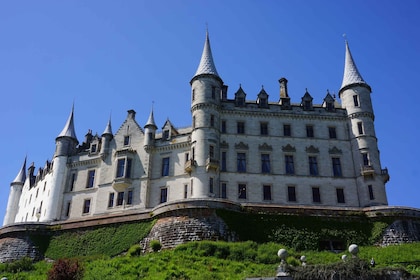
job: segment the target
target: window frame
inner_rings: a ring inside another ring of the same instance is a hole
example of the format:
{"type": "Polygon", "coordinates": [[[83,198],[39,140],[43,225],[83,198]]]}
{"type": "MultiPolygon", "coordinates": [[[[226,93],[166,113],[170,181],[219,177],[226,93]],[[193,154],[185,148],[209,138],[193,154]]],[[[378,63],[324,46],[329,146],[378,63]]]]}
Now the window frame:
{"type": "Polygon", "coordinates": [[[315,156],[308,156],[309,172],[310,176],[319,176],[319,171],[317,161],[317,157],[315,156]]]}
{"type": "Polygon", "coordinates": [[[336,188],[337,203],[344,204],[345,204],[345,197],[344,188],[336,188]]]}
{"type": "Polygon", "coordinates": [[[95,169],[90,169],[89,171],[88,169],[87,177],[86,188],[89,189],[94,187],[96,171],[95,169]]]}
{"type": "Polygon", "coordinates": [[[241,121],[237,121],[237,134],[245,134],[245,122],[241,121]]]}
{"type": "Polygon", "coordinates": [[[246,153],[244,152],[238,152],[237,155],[237,172],[238,172],[242,173],[247,172],[246,159],[246,153]]]}
{"type": "Polygon", "coordinates": [[[91,200],[89,197],[88,199],[84,199],[83,207],[82,212],[82,214],[89,214],[90,212],[91,204],[91,200]]]}
{"type": "Polygon", "coordinates": [[[270,158],[270,154],[266,153],[262,153],[261,156],[261,173],[266,174],[272,173],[271,172],[271,167],[270,158]]]}
{"type": "Polygon", "coordinates": [[[297,202],[297,200],[296,187],[294,186],[288,186],[287,189],[288,198],[288,202],[297,202]]]}
{"type": "Polygon", "coordinates": [[[169,176],[170,172],[169,173],[170,165],[170,157],[163,157],[162,160],[161,172],[161,176],[164,177],[169,176]]]}
{"type": "Polygon", "coordinates": [[[263,185],[263,200],[266,201],[272,201],[272,186],[270,185],[263,185]]]}
{"type": "Polygon", "coordinates": [[[315,203],[321,203],[321,197],[320,188],[318,187],[312,187],[312,202],[315,203]]]}
{"type": "Polygon", "coordinates": [[[283,136],[287,137],[291,137],[292,136],[291,125],[289,124],[283,124],[283,136]]]}
{"type": "Polygon", "coordinates": [[[242,199],[246,200],[247,198],[247,185],[243,183],[238,183],[238,199],[242,199]]]}
{"type": "Polygon", "coordinates": [[[306,125],[306,137],[309,138],[314,138],[314,126],[312,125],[306,125]]]}
{"type": "Polygon", "coordinates": [[[342,170],[341,161],[339,157],[332,157],[332,161],[333,175],[335,177],[342,177],[343,175],[342,170]]]}
{"type": "Polygon", "coordinates": [[[268,122],[260,122],[260,135],[263,136],[267,136],[269,135],[268,126],[268,122]]]}
{"type": "Polygon", "coordinates": [[[330,126],[329,128],[328,126],[329,135],[329,139],[337,139],[336,127],[334,127],[330,126]]]}
{"type": "Polygon", "coordinates": [[[160,203],[166,203],[168,200],[168,187],[162,187],[160,190],[160,203]]]}
{"type": "Polygon", "coordinates": [[[294,161],[294,156],[292,155],[285,155],[285,174],[289,175],[293,175],[295,174],[294,161]]]}

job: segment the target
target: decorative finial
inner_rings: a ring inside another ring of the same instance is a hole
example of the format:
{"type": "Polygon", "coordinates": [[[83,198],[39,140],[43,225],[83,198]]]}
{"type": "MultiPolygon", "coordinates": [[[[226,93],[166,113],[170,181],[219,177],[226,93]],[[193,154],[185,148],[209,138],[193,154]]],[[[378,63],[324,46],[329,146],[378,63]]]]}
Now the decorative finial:
{"type": "Polygon", "coordinates": [[[345,41],[347,42],[347,37],[346,33],[342,33],[344,34],[342,35],[345,41]]]}

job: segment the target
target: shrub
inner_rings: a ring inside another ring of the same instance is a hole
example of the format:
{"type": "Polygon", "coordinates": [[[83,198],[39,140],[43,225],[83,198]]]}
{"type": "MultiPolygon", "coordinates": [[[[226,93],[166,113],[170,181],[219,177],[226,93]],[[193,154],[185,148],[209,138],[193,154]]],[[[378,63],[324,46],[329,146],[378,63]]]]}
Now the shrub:
{"type": "Polygon", "coordinates": [[[129,250],[127,252],[127,256],[131,257],[136,256],[140,256],[142,251],[142,249],[140,245],[138,244],[134,244],[136,245],[131,246],[129,250]]]}
{"type": "Polygon", "coordinates": [[[3,267],[0,267],[0,271],[15,273],[25,271],[30,271],[34,269],[33,263],[32,259],[28,257],[25,257],[10,263],[6,263],[1,266],[3,267]]]}
{"type": "Polygon", "coordinates": [[[48,280],[77,280],[82,279],[83,273],[83,269],[81,265],[78,260],[74,259],[58,259],[60,260],[56,261],[51,269],[48,273],[48,280]]]}
{"type": "Polygon", "coordinates": [[[150,246],[154,252],[158,252],[162,247],[161,243],[157,240],[153,240],[150,242],[150,246]]]}

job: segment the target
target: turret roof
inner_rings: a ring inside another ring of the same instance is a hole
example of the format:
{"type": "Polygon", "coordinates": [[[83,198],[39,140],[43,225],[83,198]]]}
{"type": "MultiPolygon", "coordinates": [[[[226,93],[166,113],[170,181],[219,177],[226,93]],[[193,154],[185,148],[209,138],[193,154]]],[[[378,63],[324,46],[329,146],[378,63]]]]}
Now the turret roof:
{"type": "Polygon", "coordinates": [[[111,117],[108,121],[107,125],[103,133],[101,134],[104,135],[109,134],[113,135],[112,134],[111,119],[111,117]]]}
{"type": "Polygon", "coordinates": [[[210,44],[209,35],[207,30],[206,35],[206,37],[204,47],[201,58],[200,63],[194,77],[199,75],[206,74],[211,74],[216,76],[220,78],[217,72],[213,59],[210,44]]]}
{"type": "Polygon", "coordinates": [[[152,109],[149,116],[148,120],[145,126],[145,127],[152,126],[156,128],[157,128],[156,124],[155,123],[154,117],[153,108],[152,109]]]}
{"type": "Polygon", "coordinates": [[[67,121],[63,129],[59,135],[57,136],[60,137],[68,137],[73,138],[77,140],[77,137],[75,132],[74,123],[74,107],[73,105],[71,112],[67,121]]]}
{"type": "Polygon", "coordinates": [[[365,82],[357,68],[357,67],[352,57],[347,40],[346,42],[346,47],[345,62],[343,79],[342,84],[340,90],[341,91],[344,87],[355,84],[364,84],[369,87],[369,85],[365,82]]]}
{"type": "Polygon", "coordinates": [[[26,178],[26,156],[23,164],[18,174],[14,180],[13,180],[12,184],[15,183],[21,183],[23,184],[25,182],[26,178]]]}

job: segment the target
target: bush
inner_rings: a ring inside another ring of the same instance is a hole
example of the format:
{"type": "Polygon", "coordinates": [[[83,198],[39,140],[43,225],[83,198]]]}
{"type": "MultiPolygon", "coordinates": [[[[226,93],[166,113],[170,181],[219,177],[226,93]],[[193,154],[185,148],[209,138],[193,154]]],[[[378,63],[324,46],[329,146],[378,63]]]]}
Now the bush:
{"type": "Polygon", "coordinates": [[[142,249],[140,245],[138,244],[134,244],[136,245],[131,246],[129,250],[127,252],[127,256],[131,257],[136,256],[140,256],[142,251],[142,249]]]}
{"type": "Polygon", "coordinates": [[[161,243],[157,240],[153,240],[150,242],[150,246],[154,252],[158,252],[162,247],[161,243]]]}
{"type": "Polygon", "coordinates": [[[3,265],[0,267],[0,271],[2,271],[12,273],[16,273],[24,271],[30,271],[34,269],[33,263],[32,259],[28,257],[25,257],[21,259],[10,263],[1,264],[3,265]]]}
{"type": "Polygon", "coordinates": [[[82,279],[83,273],[83,269],[81,265],[78,260],[74,259],[58,259],[60,260],[56,261],[51,269],[48,273],[48,280],[77,280],[82,279]]]}

